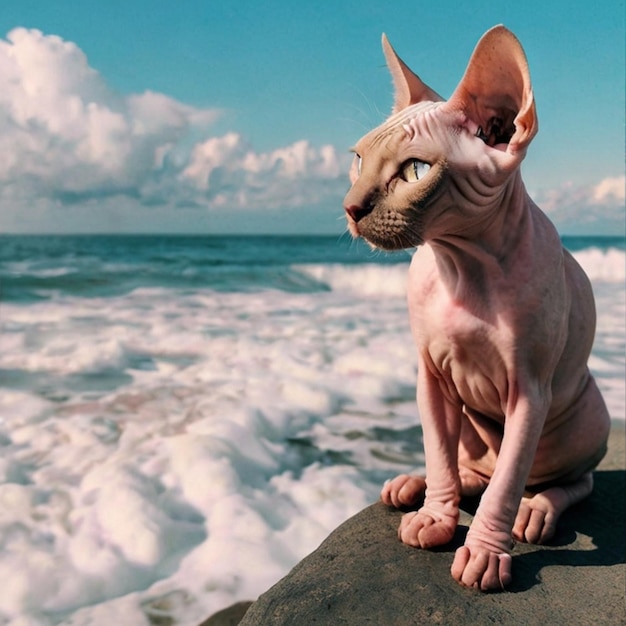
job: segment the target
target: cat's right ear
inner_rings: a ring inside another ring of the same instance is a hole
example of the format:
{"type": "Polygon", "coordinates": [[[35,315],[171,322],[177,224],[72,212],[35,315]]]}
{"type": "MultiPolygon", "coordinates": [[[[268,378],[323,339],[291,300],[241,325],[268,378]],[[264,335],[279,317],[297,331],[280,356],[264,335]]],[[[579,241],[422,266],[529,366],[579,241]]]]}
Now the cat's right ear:
{"type": "Polygon", "coordinates": [[[507,153],[523,157],[526,149],[539,129],[527,60],[522,47],[514,34],[501,25],[492,28],[480,39],[470,59],[464,76],[449,100],[440,110],[462,111],[481,133],[477,135],[490,145],[499,144],[505,146],[507,153]]]}
{"type": "Polygon", "coordinates": [[[422,82],[420,78],[409,69],[396,53],[389,42],[385,34],[382,34],[382,44],[384,53],[388,67],[392,76],[395,92],[394,105],[392,113],[394,114],[411,105],[424,101],[430,101],[435,102],[444,100],[439,95],[422,82]]]}

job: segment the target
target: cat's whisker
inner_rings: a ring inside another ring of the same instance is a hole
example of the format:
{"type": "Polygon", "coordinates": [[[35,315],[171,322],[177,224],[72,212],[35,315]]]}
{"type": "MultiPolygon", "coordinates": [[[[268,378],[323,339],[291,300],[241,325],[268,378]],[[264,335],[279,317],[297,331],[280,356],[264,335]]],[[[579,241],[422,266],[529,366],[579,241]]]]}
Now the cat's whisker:
{"type": "Polygon", "coordinates": [[[365,100],[369,107],[370,111],[376,114],[378,118],[378,122],[387,118],[389,116],[382,112],[374,102],[364,94],[361,91],[361,94],[365,100]]]}
{"type": "Polygon", "coordinates": [[[348,241],[351,245],[353,240],[353,239],[350,235],[349,231],[347,229],[341,233],[337,236],[337,242],[339,243],[346,239],[346,237],[348,237],[348,241]]]}
{"type": "Polygon", "coordinates": [[[352,235],[347,228],[346,229],[341,235],[341,239],[345,238],[346,237],[348,238],[349,246],[349,250],[352,251],[356,251],[358,247],[358,242],[357,238],[353,237],[352,235]]]}
{"type": "Polygon", "coordinates": [[[343,118],[337,118],[337,121],[344,123],[352,124],[360,126],[364,131],[367,131],[370,127],[370,126],[363,122],[358,121],[358,120],[345,117],[341,117],[343,118]]]}
{"type": "MultiPolygon", "coordinates": [[[[372,105],[370,99],[362,90],[357,87],[353,87],[365,103],[369,109],[370,113],[372,112],[372,105]]],[[[366,112],[360,109],[355,105],[351,105],[356,109],[367,119],[367,121],[371,123],[372,120],[370,120],[366,112]]]]}
{"type": "MultiPolygon", "coordinates": [[[[354,90],[358,93],[367,106],[369,113],[363,109],[352,103],[349,103],[345,106],[355,109],[367,122],[362,124],[364,128],[368,129],[386,119],[387,115],[380,110],[376,104],[359,88],[355,86],[352,86],[354,90]],[[371,120],[375,117],[375,121],[371,120]]],[[[362,123],[355,120],[348,120],[360,124],[362,123]]]]}
{"type": "Polygon", "coordinates": [[[385,113],[380,110],[376,104],[374,104],[374,110],[380,119],[383,120],[387,118],[388,117],[385,113]]]}

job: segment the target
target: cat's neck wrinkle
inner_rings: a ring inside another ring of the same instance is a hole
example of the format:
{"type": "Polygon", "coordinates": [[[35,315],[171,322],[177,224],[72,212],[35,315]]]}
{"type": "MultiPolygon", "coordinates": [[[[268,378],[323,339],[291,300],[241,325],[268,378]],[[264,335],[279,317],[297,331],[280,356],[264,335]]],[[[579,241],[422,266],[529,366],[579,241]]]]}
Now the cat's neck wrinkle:
{"type": "Polygon", "coordinates": [[[526,192],[520,176],[514,176],[505,187],[495,203],[478,219],[472,220],[465,230],[461,229],[454,233],[440,234],[427,242],[432,248],[440,273],[450,288],[454,291],[465,285],[473,285],[473,289],[486,277],[507,276],[513,267],[522,260],[532,261],[533,251],[534,212],[532,202],[526,192]]]}
{"type": "MultiPolygon", "coordinates": [[[[493,191],[491,196],[484,196],[484,204],[479,211],[469,210],[465,226],[452,234],[457,241],[464,240],[463,249],[480,250],[479,256],[485,254],[492,257],[500,262],[509,259],[521,240],[529,238],[528,229],[532,227],[531,203],[520,175],[517,171],[502,188],[493,191]]],[[[462,205],[458,209],[463,212],[462,205]]]]}

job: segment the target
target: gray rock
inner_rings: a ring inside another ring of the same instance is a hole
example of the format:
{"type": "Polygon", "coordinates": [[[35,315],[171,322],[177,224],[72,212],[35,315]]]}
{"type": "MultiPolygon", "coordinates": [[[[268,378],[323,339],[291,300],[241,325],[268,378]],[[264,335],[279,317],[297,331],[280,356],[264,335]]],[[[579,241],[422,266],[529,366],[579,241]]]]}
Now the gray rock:
{"type": "Polygon", "coordinates": [[[241,621],[246,612],[252,603],[250,602],[239,602],[216,613],[203,622],[200,626],[237,626],[241,621]]]}
{"type": "Polygon", "coordinates": [[[624,429],[619,423],[612,432],[608,455],[595,475],[596,485],[592,496],[566,513],[562,518],[557,535],[549,546],[517,545],[513,553],[513,584],[505,592],[487,594],[463,588],[452,579],[449,572],[455,549],[461,545],[472,516],[464,512],[453,543],[436,550],[418,550],[403,545],[397,538],[396,532],[401,514],[379,503],[372,505],[343,524],[328,537],[317,550],[302,561],[285,577],[253,603],[241,622],[241,626],[273,626],[348,625],[407,626],[417,624],[511,624],[540,625],[565,624],[609,626],[626,623],[624,597],[626,582],[625,484],[624,429]]]}

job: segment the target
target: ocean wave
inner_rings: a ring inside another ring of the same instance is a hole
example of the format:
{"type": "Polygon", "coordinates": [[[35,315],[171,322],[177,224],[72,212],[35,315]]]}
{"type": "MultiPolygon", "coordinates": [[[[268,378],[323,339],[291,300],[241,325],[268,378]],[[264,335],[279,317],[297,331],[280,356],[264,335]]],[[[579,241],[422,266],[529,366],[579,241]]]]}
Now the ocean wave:
{"type": "MultiPolygon", "coordinates": [[[[406,293],[408,267],[408,263],[399,263],[387,265],[373,263],[352,265],[340,264],[316,264],[292,266],[292,270],[310,279],[314,283],[333,291],[353,294],[361,296],[377,296],[404,297],[406,293]]],[[[624,251],[616,248],[603,249],[597,248],[588,248],[572,254],[593,282],[623,283],[626,278],[626,255],[624,251]]]]}
{"type": "Polygon", "coordinates": [[[593,247],[573,253],[575,258],[585,271],[591,281],[597,281],[623,283],[626,278],[626,253],[622,250],[615,248],[609,248],[605,250],[593,247]]]}
{"type": "Polygon", "coordinates": [[[389,265],[367,264],[350,265],[334,264],[294,266],[293,269],[310,278],[334,292],[341,292],[364,296],[377,296],[404,297],[406,293],[406,286],[408,267],[408,263],[389,265]]]}

